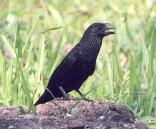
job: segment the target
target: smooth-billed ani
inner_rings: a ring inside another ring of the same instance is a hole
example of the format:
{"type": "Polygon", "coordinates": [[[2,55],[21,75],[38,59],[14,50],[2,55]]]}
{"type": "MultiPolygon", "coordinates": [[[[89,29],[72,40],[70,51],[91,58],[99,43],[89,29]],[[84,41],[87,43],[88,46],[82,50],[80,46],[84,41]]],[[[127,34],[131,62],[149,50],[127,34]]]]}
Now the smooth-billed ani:
{"type": "Polygon", "coordinates": [[[97,56],[99,52],[100,48],[102,44],[102,41],[104,37],[114,33],[112,25],[108,23],[94,23],[88,27],[79,43],[69,52],[57,67],[52,74],[48,84],[47,88],[42,95],[35,104],[35,105],[42,104],[49,101],[54,99],[56,96],[56,98],[61,97],[68,98],[67,92],[68,93],[73,90],[77,91],[82,97],[82,93],[79,90],[79,89],[84,81],[90,76],[94,73],[96,62],[97,56]]]}

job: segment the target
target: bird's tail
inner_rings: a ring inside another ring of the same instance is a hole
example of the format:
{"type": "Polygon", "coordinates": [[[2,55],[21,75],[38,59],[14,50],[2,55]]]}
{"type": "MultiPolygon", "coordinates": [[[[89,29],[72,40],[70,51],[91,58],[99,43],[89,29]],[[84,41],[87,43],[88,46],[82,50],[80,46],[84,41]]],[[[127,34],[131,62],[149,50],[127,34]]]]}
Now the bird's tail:
{"type": "Polygon", "coordinates": [[[34,106],[38,106],[36,105],[42,104],[54,99],[54,97],[49,91],[45,90],[45,91],[42,95],[37,101],[34,105],[34,106]]]}

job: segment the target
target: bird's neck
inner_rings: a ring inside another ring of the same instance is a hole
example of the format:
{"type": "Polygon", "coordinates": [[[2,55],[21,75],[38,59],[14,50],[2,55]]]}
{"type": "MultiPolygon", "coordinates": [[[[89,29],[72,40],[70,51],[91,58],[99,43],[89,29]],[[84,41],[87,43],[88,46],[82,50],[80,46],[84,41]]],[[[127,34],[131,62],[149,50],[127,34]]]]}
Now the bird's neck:
{"type": "Polygon", "coordinates": [[[82,48],[82,52],[88,57],[86,58],[91,58],[87,56],[90,55],[92,55],[92,58],[96,58],[99,52],[100,48],[102,44],[102,38],[96,37],[89,37],[88,39],[84,38],[84,40],[82,37],[81,42],[81,46],[84,46],[80,48],[82,48]]]}

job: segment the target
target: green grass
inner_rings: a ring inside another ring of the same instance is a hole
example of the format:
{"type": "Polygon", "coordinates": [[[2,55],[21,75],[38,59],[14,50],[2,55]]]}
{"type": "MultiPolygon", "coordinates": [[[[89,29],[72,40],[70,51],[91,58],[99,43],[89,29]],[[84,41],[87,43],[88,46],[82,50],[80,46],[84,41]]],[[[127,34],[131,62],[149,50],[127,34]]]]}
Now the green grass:
{"type": "MultiPolygon", "coordinates": [[[[121,104],[125,104],[132,109],[136,116],[144,122],[149,124],[150,129],[154,129],[156,126],[156,21],[156,10],[153,2],[150,5],[150,0],[145,1],[141,0],[136,1],[134,0],[126,1],[128,0],[116,1],[111,0],[107,1],[100,0],[96,1],[83,1],[79,0],[69,1],[61,0],[41,1],[43,0],[35,1],[30,0],[26,1],[20,0],[14,0],[10,1],[4,1],[0,6],[0,62],[0,105],[4,105],[9,106],[13,105],[31,108],[33,104],[43,92],[48,82],[49,77],[62,58],[67,54],[64,49],[65,46],[69,44],[73,46],[78,42],[87,26],[94,22],[110,22],[116,27],[116,35],[105,38],[99,55],[97,61],[97,65],[95,73],[84,83],[81,89],[85,94],[92,90],[88,97],[94,99],[114,101],[121,104]]],[[[71,94],[77,95],[73,91],[71,94]]]]}

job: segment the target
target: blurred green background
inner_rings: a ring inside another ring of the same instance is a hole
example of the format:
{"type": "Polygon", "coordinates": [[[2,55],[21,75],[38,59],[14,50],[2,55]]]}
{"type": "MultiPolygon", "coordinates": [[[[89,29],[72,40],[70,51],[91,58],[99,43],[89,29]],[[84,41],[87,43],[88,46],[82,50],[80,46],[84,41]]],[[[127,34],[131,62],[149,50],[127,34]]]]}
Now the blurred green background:
{"type": "MultiPolygon", "coordinates": [[[[91,91],[87,97],[93,99],[107,101],[112,101],[118,103],[127,105],[135,114],[137,118],[148,124],[151,129],[156,127],[156,6],[156,0],[84,0],[5,0],[0,0],[0,71],[0,105],[11,106],[20,106],[30,108],[37,99],[43,92],[53,71],[61,60],[81,38],[86,28],[91,24],[95,22],[108,22],[114,25],[116,29],[116,35],[110,36],[105,38],[98,57],[96,70],[93,76],[89,77],[80,89],[84,93],[91,91]]],[[[71,94],[75,96],[78,94],[72,92],[71,94]]]]}

